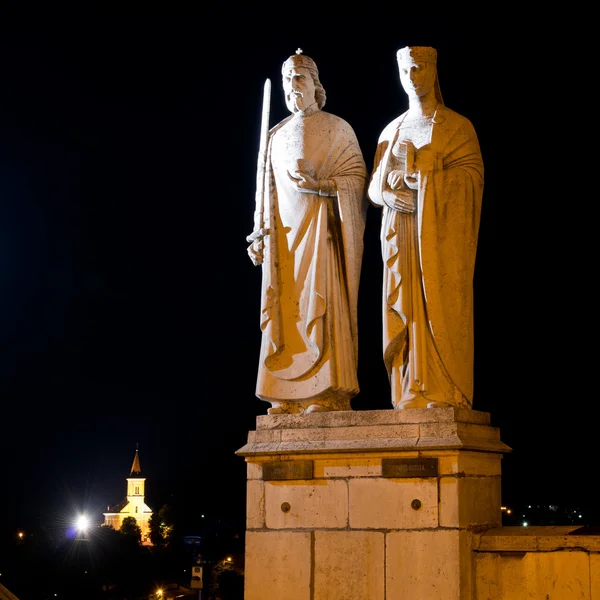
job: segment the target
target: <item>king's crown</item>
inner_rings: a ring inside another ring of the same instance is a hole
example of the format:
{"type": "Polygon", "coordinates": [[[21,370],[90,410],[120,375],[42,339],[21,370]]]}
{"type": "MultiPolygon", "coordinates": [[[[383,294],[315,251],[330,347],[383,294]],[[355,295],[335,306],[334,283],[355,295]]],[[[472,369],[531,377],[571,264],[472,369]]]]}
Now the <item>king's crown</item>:
{"type": "Polygon", "coordinates": [[[302,49],[298,48],[295,54],[291,56],[283,63],[282,68],[282,72],[288,69],[302,67],[312,70],[318,77],[318,70],[315,62],[309,57],[303,54],[302,49]]]}

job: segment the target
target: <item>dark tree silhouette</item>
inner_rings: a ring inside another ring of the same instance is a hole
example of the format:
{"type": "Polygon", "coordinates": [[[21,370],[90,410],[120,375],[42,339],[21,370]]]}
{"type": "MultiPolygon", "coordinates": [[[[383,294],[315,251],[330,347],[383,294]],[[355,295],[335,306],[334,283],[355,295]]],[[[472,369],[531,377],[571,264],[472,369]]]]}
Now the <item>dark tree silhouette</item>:
{"type": "Polygon", "coordinates": [[[137,523],[136,519],[130,516],[124,518],[120,528],[120,532],[129,539],[136,542],[137,544],[141,544],[141,536],[142,534],[141,529],[137,523]]]}

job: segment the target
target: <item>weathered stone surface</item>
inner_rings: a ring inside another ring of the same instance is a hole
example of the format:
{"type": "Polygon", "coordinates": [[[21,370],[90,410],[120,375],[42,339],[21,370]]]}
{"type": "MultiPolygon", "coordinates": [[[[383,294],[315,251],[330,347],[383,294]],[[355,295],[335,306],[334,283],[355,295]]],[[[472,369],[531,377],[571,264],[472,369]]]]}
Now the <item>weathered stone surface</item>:
{"type": "MultiPolygon", "coordinates": [[[[437,452],[440,475],[458,474],[488,476],[501,476],[501,462],[502,456],[499,454],[479,452],[437,452]]],[[[426,452],[422,454],[426,457],[426,452]]]]}
{"type": "Polygon", "coordinates": [[[265,482],[265,493],[266,527],[272,529],[327,528],[345,528],[348,524],[348,495],[347,482],[343,480],[313,480],[309,482],[265,482]],[[285,512],[281,507],[285,503],[290,505],[289,511],[285,512]]]}
{"type": "Polygon", "coordinates": [[[377,425],[413,424],[435,422],[457,422],[490,425],[490,414],[474,410],[445,407],[447,408],[423,409],[415,409],[408,412],[389,410],[344,411],[313,413],[306,415],[291,414],[273,415],[261,415],[256,417],[256,426],[257,430],[268,429],[292,429],[334,427],[343,427],[377,425]]]}
{"type": "Polygon", "coordinates": [[[440,526],[464,528],[480,526],[492,527],[501,525],[501,481],[499,476],[487,477],[476,477],[442,476],[439,484],[440,502],[440,526]]]}
{"type": "Polygon", "coordinates": [[[592,552],[600,552],[600,535],[575,535],[571,533],[579,530],[578,526],[531,526],[527,527],[513,526],[506,526],[490,529],[475,537],[475,549],[481,551],[517,552],[530,551],[546,551],[578,548],[592,552]]]}
{"type": "Polygon", "coordinates": [[[380,532],[350,531],[316,531],[315,536],[315,589],[314,600],[340,600],[344,599],[385,600],[384,559],[384,534],[380,532]]]}
{"type": "Polygon", "coordinates": [[[531,552],[503,555],[493,552],[475,553],[476,592],[474,600],[589,600],[593,597],[590,585],[590,558],[588,553],[576,550],[568,552],[531,552]]]}
{"type": "Polygon", "coordinates": [[[304,415],[276,415],[257,418],[257,430],[249,432],[248,443],[236,452],[241,456],[265,456],[278,454],[325,453],[343,452],[351,450],[376,451],[410,450],[420,448],[430,450],[441,449],[461,449],[494,453],[509,452],[510,448],[501,442],[498,429],[488,426],[489,414],[454,408],[436,408],[405,411],[390,410],[386,411],[329,412],[304,415]]]}
{"type": "Polygon", "coordinates": [[[247,462],[247,479],[249,480],[258,479],[262,479],[262,467],[260,463],[252,462],[247,462]]]}
{"type": "Polygon", "coordinates": [[[292,532],[274,531],[266,533],[248,531],[246,535],[245,566],[245,591],[244,600],[284,599],[289,600],[312,600],[311,593],[311,534],[307,532],[292,532]]]}
{"type": "Polygon", "coordinates": [[[381,477],[381,458],[366,454],[363,455],[357,454],[355,456],[328,460],[315,460],[315,477],[336,478],[381,477]]]}
{"type": "MultiPolygon", "coordinates": [[[[282,442],[303,441],[330,441],[334,440],[338,441],[356,440],[357,436],[357,427],[339,427],[337,428],[321,428],[290,430],[284,430],[280,432],[282,442]]],[[[405,438],[411,438],[418,437],[420,433],[420,429],[418,425],[411,424],[409,425],[365,426],[360,428],[359,433],[362,438],[373,440],[376,439],[392,439],[399,440],[405,438]]]]}
{"type": "Polygon", "coordinates": [[[594,553],[590,555],[590,580],[591,600],[600,600],[600,553],[594,553]]]}
{"type": "Polygon", "coordinates": [[[438,526],[438,508],[437,479],[417,479],[413,480],[401,479],[377,479],[363,478],[349,481],[349,503],[350,527],[354,529],[413,529],[434,528],[438,526]],[[420,501],[421,507],[417,510],[411,507],[411,502],[416,499],[420,501]]]}
{"type": "Polygon", "coordinates": [[[259,529],[265,527],[265,508],[264,485],[263,481],[259,480],[249,480],[247,483],[246,521],[246,525],[247,529],[259,529]]]}
{"type": "Polygon", "coordinates": [[[386,538],[386,600],[407,599],[440,600],[466,600],[472,598],[472,563],[470,559],[471,547],[471,535],[468,531],[448,530],[436,530],[432,531],[390,532],[386,538]]]}

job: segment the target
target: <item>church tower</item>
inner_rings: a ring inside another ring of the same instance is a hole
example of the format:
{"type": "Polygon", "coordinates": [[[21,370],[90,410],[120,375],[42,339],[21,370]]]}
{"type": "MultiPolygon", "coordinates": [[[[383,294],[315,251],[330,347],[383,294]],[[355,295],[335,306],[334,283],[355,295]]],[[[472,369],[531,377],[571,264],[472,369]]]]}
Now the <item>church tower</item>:
{"type": "Polygon", "coordinates": [[[149,537],[149,520],[152,514],[152,511],[145,502],[145,477],[142,476],[139,454],[139,449],[137,446],[129,477],[127,477],[127,489],[126,498],[116,506],[108,507],[108,512],[104,513],[105,520],[104,525],[119,530],[125,517],[134,517],[142,532],[142,544],[147,545],[151,545],[149,537]]]}

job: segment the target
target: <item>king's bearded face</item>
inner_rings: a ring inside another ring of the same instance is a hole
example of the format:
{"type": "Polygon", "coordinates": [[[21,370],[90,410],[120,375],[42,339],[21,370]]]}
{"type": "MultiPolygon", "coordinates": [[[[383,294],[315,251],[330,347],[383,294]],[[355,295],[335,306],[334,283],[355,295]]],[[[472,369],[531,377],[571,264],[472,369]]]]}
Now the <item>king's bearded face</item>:
{"type": "Polygon", "coordinates": [[[290,112],[294,113],[305,110],[315,102],[315,84],[309,70],[303,67],[293,67],[284,71],[282,75],[284,93],[286,104],[290,112]]]}

